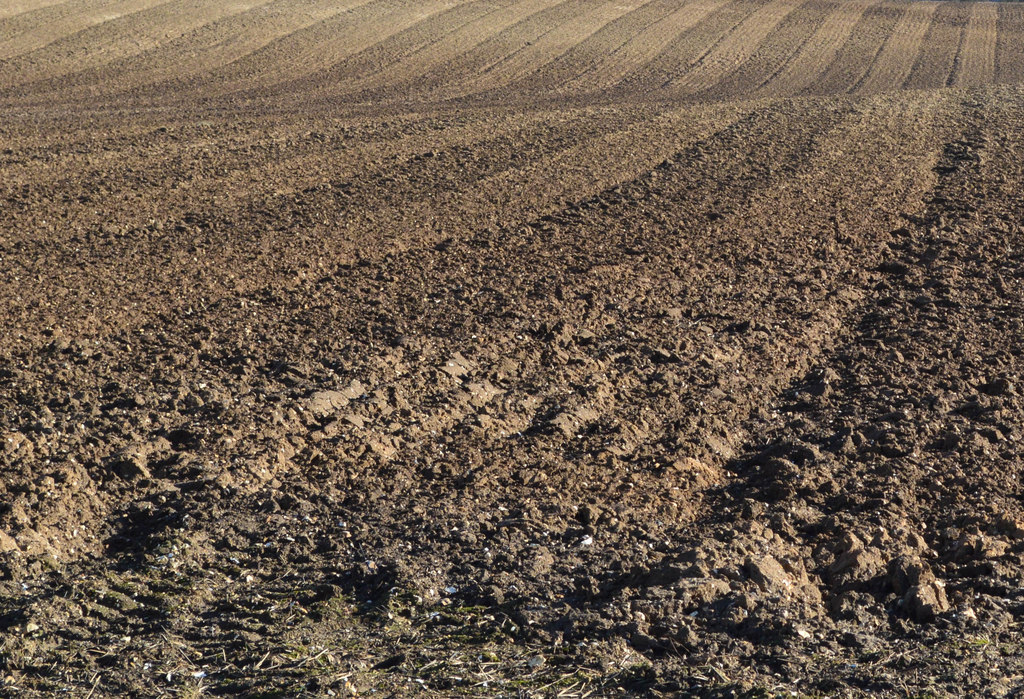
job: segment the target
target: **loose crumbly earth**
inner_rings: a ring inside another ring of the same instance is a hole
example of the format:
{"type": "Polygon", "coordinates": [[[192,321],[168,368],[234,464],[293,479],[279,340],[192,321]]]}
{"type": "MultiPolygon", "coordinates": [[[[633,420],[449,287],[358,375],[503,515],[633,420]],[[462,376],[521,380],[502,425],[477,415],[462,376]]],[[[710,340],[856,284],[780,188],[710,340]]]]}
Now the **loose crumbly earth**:
{"type": "Polygon", "coordinates": [[[18,0],[0,5],[0,693],[14,697],[73,696],[1008,696],[1024,691],[1024,459],[1024,265],[1024,6],[1012,4],[813,0],[18,0]]]}

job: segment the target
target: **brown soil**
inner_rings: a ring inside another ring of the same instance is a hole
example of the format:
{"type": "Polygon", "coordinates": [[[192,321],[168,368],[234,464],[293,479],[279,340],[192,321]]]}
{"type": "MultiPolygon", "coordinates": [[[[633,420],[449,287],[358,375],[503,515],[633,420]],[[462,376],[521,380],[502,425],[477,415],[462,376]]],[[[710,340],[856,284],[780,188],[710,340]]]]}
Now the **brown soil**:
{"type": "Polygon", "coordinates": [[[1024,691],[1023,285],[1024,5],[812,0],[331,0],[23,0],[0,5],[0,690],[6,696],[595,696],[1005,696],[1024,691]]]}

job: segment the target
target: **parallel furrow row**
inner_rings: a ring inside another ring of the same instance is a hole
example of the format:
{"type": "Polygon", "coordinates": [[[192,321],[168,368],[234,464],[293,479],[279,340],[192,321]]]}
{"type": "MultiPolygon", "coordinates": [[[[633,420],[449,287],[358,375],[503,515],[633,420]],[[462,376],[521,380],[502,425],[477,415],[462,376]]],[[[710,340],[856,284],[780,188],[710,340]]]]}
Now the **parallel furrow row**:
{"type": "Polygon", "coordinates": [[[865,95],[895,90],[977,86],[1024,81],[1024,8],[1004,4],[935,2],[899,3],[871,0],[428,0],[412,4],[398,0],[139,0],[38,1],[13,4],[0,11],[0,96],[11,104],[38,104],[59,94],[66,102],[100,104],[116,98],[144,103],[232,98],[360,105],[435,103],[457,100],[490,103],[600,97],[610,100],[713,100],[855,93],[865,95]]]}
{"type": "Polygon", "coordinates": [[[848,93],[860,83],[877,60],[887,40],[901,18],[907,10],[907,6],[898,6],[879,4],[866,9],[848,39],[825,70],[803,88],[802,93],[819,95],[848,93]]]}
{"type": "Polygon", "coordinates": [[[328,4],[309,3],[305,0],[275,0],[269,4],[207,24],[188,34],[181,36],[139,56],[132,56],[95,69],[74,74],[73,79],[85,89],[110,81],[126,92],[158,97],[220,83],[211,79],[227,67],[296,33],[349,12],[372,0],[341,0],[328,4]]]}

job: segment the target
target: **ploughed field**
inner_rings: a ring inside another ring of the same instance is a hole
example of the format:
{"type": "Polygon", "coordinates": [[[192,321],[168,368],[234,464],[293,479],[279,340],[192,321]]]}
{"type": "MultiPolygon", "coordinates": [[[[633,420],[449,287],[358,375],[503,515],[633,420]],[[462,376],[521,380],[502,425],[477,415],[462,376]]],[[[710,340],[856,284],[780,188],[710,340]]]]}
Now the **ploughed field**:
{"type": "Polygon", "coordinates": [[[0,690],[7,696],[508,696],[1010,695],[1024,685],[1024,504],[1022,498],[1024,295],[1024,4],[853,0],[11,0],[0,4],[0,690]]]}

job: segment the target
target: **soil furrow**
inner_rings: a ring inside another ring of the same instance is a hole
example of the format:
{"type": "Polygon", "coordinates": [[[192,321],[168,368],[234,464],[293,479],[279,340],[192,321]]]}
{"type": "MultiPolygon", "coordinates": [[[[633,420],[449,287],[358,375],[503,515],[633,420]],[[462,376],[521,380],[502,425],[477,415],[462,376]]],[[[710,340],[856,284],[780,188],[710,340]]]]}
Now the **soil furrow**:
{"type": "Polygon", "coordinates": [[[335,63],[366,48],[430,14],[443,11],[453,3],[440,0],[418,7],[415,12],[409,10],[407,5],[391,0],[348,0],[339,6],[343,11],[320,15],[317,21],[297,27],[287,34],[265,43],[224,65],[208,71],[194,88],[209,96],[247,90],[257,93],[260,88],[266,89],[272,84],[282,84],[335,63]]]}
{"type": "Polygon", "coordinates": [[[399,83],[405,94],[443,96],[447,89],[457,87],[456,81],[466,81],[499,63],[563,23],[587,5],[587,0],[550,0],[543,3],[524,3],[511,6],[509,14],[503,14],[502,20],[495,25],[489,22],[473,27],[474,31],[462,39],[470,42],[456,54],[443,56],[446,60],[428,63],[428,70],[422,71],[412,79],[399,83]]]}
{"type": "Polygon", "coordinates": [[[350,57],[337,64],[300,79],[286,88],[291,91],[301,91],[307,94],[316,89],[324,91],[324,84],[333,84],[336,91],[338,83],[343,82],[346,92],[355,93],[362,84],[368,82],[379,84],[388,82],[396,77],[394,70],[397,64],[408,63],[411,56],[415,61],[425,50],[432,49],[437,51],[439,46],[449,45],[453,37],[465,34],[466,29],[492,22],[495,14],[507,10],[511,3],[496,3],[489,0],[475,0],[470,2],[456,5],[441,13],[431,16],[401,32],[350,57]]]}
{"type": "Polygon", "coordinates": [[[208,75],[289,36],[366,4],[372,0],[357,0],[327,4],[312,4],[305,0],[274,0],[269,3],[207,24],[191,32],[136,56],[126,58],[101,68],[74,74],[74,82],[81,86],[77,92],[86,96],[106,81],[116,84],[119,91],[150,102],[168,94],[195,94],[209,82],[208,75]]]}
{"type": "Polygon", "coordinates": [[[71,3],[55,8],[49,8],[47,19],[40,22],[43,12],[34,12],[29,15],[0,22],[0,55],[0,60],[8,60],[19,55],[43,48],[85,29],[116,19],[124,15],[149,9],[162,3],[157,0],[124,0],[120,2],[113,2],[83,7],[77,12],[72,12],[72,5],[79,5],[83,3],[71,3]],[[19,31],[19,23],[22,27],[19,31]]]}
{"type": "Polygon", "coordinates": [[[648,94],[658,90],[700,59],[707,51],[709,47],[733,30],[752,12],[759,6],[743,0],[731,0],[723,5],[716,5],[710,12],[703,14],[699,21],[683,30],[655,55],[644,54],[645,62],[634,67],[609,89],[615,94],[648,94]]]}
{"type": "Polygon", "coordinates": [[[551,1],[516,2],[498,7],[477,21],[472,22],[414,53],[390,68],[386,73],[376,73],[365,81],[358,81],[352,85],[362,88],[365,92],[357,93],[361,99],[373,99],[379,96],[409,91],[415,83],[455,56],[463,55],[484,43],[491,37],[514,26],[527,17],[552,7],[551,1]],[[379,91],[386,87],[385,93],[379,91]]]}
{"type": "Polygon", "coordinates": [[[291,61],[283,67],[280,62],[266,63],[259,86],[247,86],[247,93],[257,94],[268,89],[285,90],[295,80],[337,64],[393,37],[435,15],[443,14],[457,4],[456,0],[436,0],[432,2],[418,3],[412,7],[403,3],[389,3],[383,16],[371,16],[360,22],[347,23],[340,27],[330,27],[328,22],[316,26],[316,39],[310,44],[307,36],[302,50],[298,55],[299,61],[291,61]]]}
{"type": "MultiPolygon", "coordinates": [[[[976,157],[988,147],[983,130],[1007,128],[1006,113],[981,97],[968,99],[948,120],[946,146],[935,160],[936,186],[922,198],[925,211],[912,213],[882,249],[870,292],[843,337],[816,367],[775,400],[775,419],[766,419],[744,458],[736,461],[740,481],[724,498],[746,498],[744,506],[733,510],[725,501],[717,507],[737,522],[750,507],[758,509],[771,531],[754,529],[747,550],[759,539],[769,545],[746,561],[785,560],[790,575],[821,587],[821,597],[858,638],[857,648],[874,642],[878,618],[909,616],[920,621],[955,606],[965,615],[960,628],[929,632],[898,621],[896,631],[905,642],[928,642],[939,656],[973,664],[980,659],[963,657],[942,638],[967,632],[982,614],[1005,634],[1017,602],[993,593],[1018,576],[998,561],[978,567],[984,546],[993,547],[997,561],[1007,536],[997,522],[1019,520],[1020,504],[1003,489],[1019,479],[1021,463],[990,436],[1020,429],[1005,423],[993,428],[999,408],[1018,399],[1004,390],[1008,376],[1017,377],[1020,366],[1006,340],[1022,298],[1003,285],[989,260],[1004,255],[1005,233],[984,230],[998,222],[998,216],[981,225],[976,216],[987,176],[1021,172],[1003,152],[990,159],[976,157]],[[965,339],[983,337],[984,351],[963,353],[965,339]],[[895,575],[907,565],[923,569],[908,581],[895,575]],[[960,273],[976,274],[975,282],[959,282],[960,273]],[[980,495],[988,505],[980,510],[974,506],[980,495]],[[774,513],[790,512],[785,525],[774,513]],[[949,201],[958,201],[958,211],[950,212],[949,201]]],[[[856,674],[875,692],[892,691],[895,678],[882,667],[856,674]]],[[[793,622],[810,634],[817,623],[807,617],[793,622]]],[[[750,617],[750,623],[772,625],[765,614],[750,617]]],[[[719,550],[706,559],[723,556],[719,545],[693,544],[719,550]]]]}
{"type": "Polygon", "coordinates": [[[1019,193],[1024,189],[1024,12],[1014,4],[873,0],[110,0],[11,0],[0,9],[0,696],[215,696],[699,696],[1016,696],[1024,687],[1024,397],[1024,234],[1019,193]]]}
{"type": "Polygon", "coordinates": [[[3,27],[15,27],[19,24],[10,20],[18,19],[25,20],[24,15],[32,15],[31,21],[26,22],[24,26],[32,26],[43,17],[52,17],[54,10],[54,6],[71,4],[71,0],[12,0],[0,8],[0,19],[3,27]]]}

